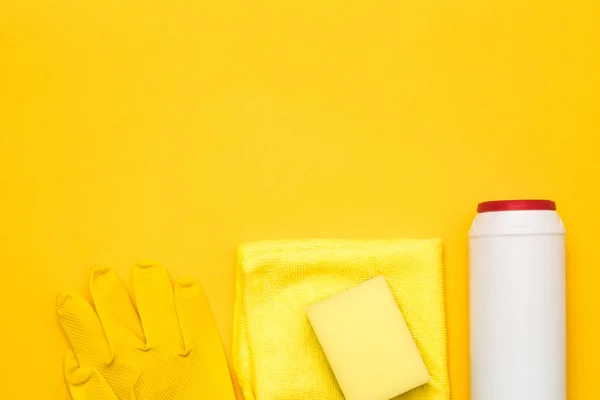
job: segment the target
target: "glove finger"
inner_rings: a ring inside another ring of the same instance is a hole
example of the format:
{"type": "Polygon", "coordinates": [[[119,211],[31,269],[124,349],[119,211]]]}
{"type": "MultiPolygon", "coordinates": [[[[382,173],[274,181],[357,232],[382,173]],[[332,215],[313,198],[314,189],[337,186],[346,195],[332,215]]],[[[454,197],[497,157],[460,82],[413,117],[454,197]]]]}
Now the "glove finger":
{"type": "Polygon", "coordinates": [[[187,355],[194,351],[196,357],[202,360],[205,370],[201,374],[207,378],[207,398],[230,399],[235,399],[230,373],[222,342],[205,291],[198,281],[190,277],[177,282],[174,292],[179,321],[187,355]]]}
{"type": "Polygon", "coordinates": [[[144,337],[140,320],[137,312],[134,307],[126,287],[123,282],[112,269],[100,267],[93,270],[90,280],[90,288],[98,316],[101,322],[108,341],[113,349],[119,348],[121,343],[125,342],[131,347],[136,348],[140,348],[144,346],[144,337]]]}
{"type": "Polygon", "coordinates": [[[78,359],[81,364],[90,365],[107,364],[112,360],[112,355],[101,324],[96,314],[89,303],[79,293],[69,293],[63,292],[58,295],[57,300],[56,309],[59,321],[78,359]]]}
{"type": "Polygon", "coordinates": [[[220,341],[220,337],[215,324],[213,315],[207,298],[204,289],[198,281],[192,278],[185,278],[178,281],[175,286],[174,294],[178,317],[186,352],[196,349],[208,339],[212,344],[215,340],[220,341]]]}
{"type": "Polygon", "coordinates": [[[101,374],[95,369],[91,367],[81,367],[78,362],[73,352],[69,351],[65,358],[64,367],[65,377],[73,400],[119,400],[116,396],[101,374]]]}
{"type": "Polygon", "coordinates": [[[161,345],[182,348],[181,337],[173,296],[173,289],[170,278],[165,270],[157,265],[150,263],[143,263],[136,266],[133,271],[134,292],[138,311],[146,339],[146,344],[149,349],[161,345]]]}

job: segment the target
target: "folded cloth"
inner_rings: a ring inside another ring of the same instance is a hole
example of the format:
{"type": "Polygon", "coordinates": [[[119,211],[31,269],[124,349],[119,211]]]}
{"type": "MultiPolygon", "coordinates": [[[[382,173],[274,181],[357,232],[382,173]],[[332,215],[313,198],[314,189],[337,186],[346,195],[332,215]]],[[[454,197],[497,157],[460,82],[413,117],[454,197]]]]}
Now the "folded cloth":
{"type": "Polygon", "coordinates": [[[332,240],[265,241],[246,244],[240,247],[238,256],[234,321],[233,363],[236,374],[246,400],[304,400],[309,399],[342,400],[343,396],[305,313],[305,307],[378,275],[384,275],[391,289],[431,376],[430,382],[398,397],[403,400],[449,400],[450,394],[447,361],[447,346],[441,241],[400,239],[380,241],[332,240]]]}

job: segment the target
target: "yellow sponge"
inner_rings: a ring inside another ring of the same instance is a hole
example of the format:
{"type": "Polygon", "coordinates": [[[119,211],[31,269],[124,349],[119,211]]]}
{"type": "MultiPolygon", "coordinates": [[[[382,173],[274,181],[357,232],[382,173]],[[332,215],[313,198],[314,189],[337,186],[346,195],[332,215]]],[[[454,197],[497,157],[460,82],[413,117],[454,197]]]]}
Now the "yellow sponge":
{"type": "Polygon", "coordinates": [[[428,382],[430,377],[391,291],[384,277],[378,276],[308,307],[307,315],[330,364],[332,370],[346,399],[351,400],[388,400],[428,382]]]}

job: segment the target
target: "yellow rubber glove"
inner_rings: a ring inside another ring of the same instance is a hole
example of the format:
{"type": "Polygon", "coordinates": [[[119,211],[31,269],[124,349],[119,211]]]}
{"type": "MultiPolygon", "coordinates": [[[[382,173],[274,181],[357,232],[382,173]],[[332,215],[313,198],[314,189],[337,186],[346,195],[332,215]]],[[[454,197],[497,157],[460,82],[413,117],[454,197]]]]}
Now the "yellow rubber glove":
{"type": "Polygon", "coordinates": [[[133,280],[137,312],[124,284],[112,269],[96,269],[91,276],[90,285],[95,311],[82,295],[75,293],[61,293],[57,300],[57,315],[73,349],[65,359],[65,375],[73,400],[166,400],[235,399],[230,376],[222,344],[205,294],[200,284],[192,279],[181,280],[173,287],[166,270],[152,264],[144,264],[134,267],[133,280]]]}

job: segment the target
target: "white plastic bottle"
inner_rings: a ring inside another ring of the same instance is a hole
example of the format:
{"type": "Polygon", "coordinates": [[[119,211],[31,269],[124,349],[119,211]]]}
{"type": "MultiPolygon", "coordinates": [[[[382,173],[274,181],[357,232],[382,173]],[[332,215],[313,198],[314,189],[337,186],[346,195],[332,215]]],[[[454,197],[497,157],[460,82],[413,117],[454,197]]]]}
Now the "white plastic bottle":
{"type": "Polygon", "coordinates": [[[565,303],[565,230],[554,202],[546,200],[511,200],[481,203],[469,234],[470,280],[470,326],[471,400],[566,400],[566,326],[565,303]]]}

